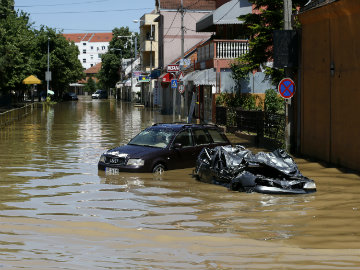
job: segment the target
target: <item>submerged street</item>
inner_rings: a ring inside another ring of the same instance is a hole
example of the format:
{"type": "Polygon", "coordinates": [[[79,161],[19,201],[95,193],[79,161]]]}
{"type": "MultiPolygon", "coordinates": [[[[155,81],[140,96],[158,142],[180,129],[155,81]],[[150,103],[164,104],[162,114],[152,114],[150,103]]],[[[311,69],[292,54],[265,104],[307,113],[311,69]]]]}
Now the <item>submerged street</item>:
{"type": "Polygon", "coordinates": [[[122,173],[110,175],[98,170],[97,165],[100,156],[105,150],[126,143],[144,128],[155,123],[172,122],[172,115],[166,116],[147,108],[137,108],[132,104],[114,100],[95,100],[81,96],[78,102],[65,102],[49,107],[40,108],[31,115],[0,130],[0,269],[220,269],[360,269],[360,176],[340,169],[326,167],[318,163],[294,158],[303,175],[316,181],[317,193],[302,195],[270,195],[229,191],[224,187],[198,182],[192,175],[192,169],[167,171],[161,177],[148,173],[136,174],[122,173]]]}

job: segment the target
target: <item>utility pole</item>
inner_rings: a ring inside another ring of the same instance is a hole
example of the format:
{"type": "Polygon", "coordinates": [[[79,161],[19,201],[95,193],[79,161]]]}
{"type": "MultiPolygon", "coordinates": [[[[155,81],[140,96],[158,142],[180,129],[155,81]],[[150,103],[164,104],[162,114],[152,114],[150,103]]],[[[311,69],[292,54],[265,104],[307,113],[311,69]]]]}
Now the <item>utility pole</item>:
{"type": "Polygon", "coordinates": [[[150,51],[150,73],[149,80],[150,78],[149,85],[149,100],[150,98],[149,102],[150,108],[153,107],[153,95],[152,79],[151,75],[152,71],[152,43],[154,39],[153,34],[153,26],[151,23],[150,28],[150,42],[151,46],[150,51]]]}
{"type": "Polygon", "coordinates": [[[49,81],[51,80],[50,63],[50,58],[49,45],[50,37],[48,37],[47,56],[47,71],[45,75],[45,76],[47,83],[47,90],[46,95],[48,95],[49,89],[49,81]]]}
{"type": "MultiPolygon", "coordinates": [[[[180,64],[183,63],[180,66],[180,72],[183,73],[184,61],[184,13],[183,0],[181,0],[181,60],[180,64]]],[[[181,101],[181,109],[179,117],[182,118],[184,115],[185,117],[185,108],[184,110],[185,104],[185,92],[181,94],[180,93],[181,101]]],[[[180,84],[182,82],[179,82],[179,86],[180,84]]]]}
{"type": "MultiPolygon", "coordinates": [[[[293,119],[293,112],[291,104],[291,98],[285,100],[285,146],[287,151],[290,152],[291,150],[291,131],[292,127],[291,127],[293,119]]],[[[292,17],[292,0],[284,0],[284,30],[292,30],[291,15],[292,17]]],[[[284,67],[285,77],[290,77],[291,75],[291,69],[288,67],[284,67]]]]}

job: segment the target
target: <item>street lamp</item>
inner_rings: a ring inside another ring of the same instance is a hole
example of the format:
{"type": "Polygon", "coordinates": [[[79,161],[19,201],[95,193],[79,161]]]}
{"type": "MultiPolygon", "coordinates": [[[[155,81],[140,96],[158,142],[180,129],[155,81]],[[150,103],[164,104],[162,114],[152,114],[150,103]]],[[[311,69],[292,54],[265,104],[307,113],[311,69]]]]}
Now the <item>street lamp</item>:
{"type": "Polygon", "coordinates": [[[49,93],[49,81],[51,80],[50,63],[49,45],[50,38],[51,37],[48,37],[47,48],[47,72],[45,74],[45,78],[47,82],[47,96],[49,93]]]}
{"type": "MultiPolygon", "coordinates": [[[[116,36],[119,38],[133,38],[134,36],[134,53],[135,59],[134,61],[136,61],[137,57],[137,39],[136,35],[133,35],[129,36],[116,36]]],[[[131,60],[131,85],[130,100],[132,101],[133,82],[133,64],[133,60],[131,60]]]]}

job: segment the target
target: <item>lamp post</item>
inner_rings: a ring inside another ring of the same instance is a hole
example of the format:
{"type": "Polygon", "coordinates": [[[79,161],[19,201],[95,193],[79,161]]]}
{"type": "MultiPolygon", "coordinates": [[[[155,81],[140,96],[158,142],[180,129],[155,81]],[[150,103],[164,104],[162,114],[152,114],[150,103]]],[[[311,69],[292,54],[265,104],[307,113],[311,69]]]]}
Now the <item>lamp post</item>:
{"type": "MultiPolygon", "coordinates": [[[[137,57],[137,40],[136,35],[133,35],[129,36],[116,36],[119,38],[133,38],[134,36],[134,57],[135,55],[134,61],[136,61],[137,57]]],[[[130,97],[130,101],[133,101],[132,97],[133,85],[133,61],[131,58],[131,86],[130,97]]]]}
{"type": "Polygon", "coordinates": [[[50,38],[51,37],[48,37],[47,48],[47,72],[45,74],[45,78],[47,82],[47,91],[46,93],[48,96],[49,92],[49,81],[51,80],[50,63],[49,45],[50,38]]]}

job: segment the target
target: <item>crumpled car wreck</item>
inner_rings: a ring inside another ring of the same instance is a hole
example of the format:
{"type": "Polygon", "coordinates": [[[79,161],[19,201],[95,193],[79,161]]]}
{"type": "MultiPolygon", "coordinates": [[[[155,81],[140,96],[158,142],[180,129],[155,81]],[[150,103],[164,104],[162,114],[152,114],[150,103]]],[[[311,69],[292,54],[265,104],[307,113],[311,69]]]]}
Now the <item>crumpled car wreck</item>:
{"type": "Polygon", "coordinates": [[[295,162],[285,150],[279,149],[270,153],[261,152],[254,154],[249,150],[240,145],[232,146],[218,146],[212,149],[208,148],[204,148],[198,157],[194,174],[197,179],[204,182],[226,186],[231,190],[247,192],[255,192],[271,194],[303,194],[316,192],[316,185],[314,181],[302,175],[298,169],[295,162]]]}

